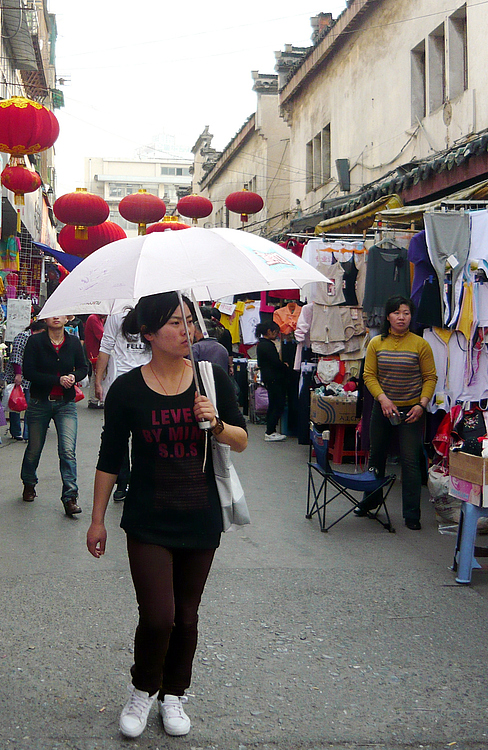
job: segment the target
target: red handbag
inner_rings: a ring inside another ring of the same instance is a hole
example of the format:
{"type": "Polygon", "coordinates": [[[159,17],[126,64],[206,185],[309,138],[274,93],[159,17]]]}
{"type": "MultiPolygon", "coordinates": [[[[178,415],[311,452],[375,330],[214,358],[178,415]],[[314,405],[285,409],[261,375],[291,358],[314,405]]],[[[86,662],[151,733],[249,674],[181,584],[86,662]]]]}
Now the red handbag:
{"type": "Polygon", "coordinates": [[[81,388],[76,384],[75,385],[75,397],[74,402],[76,403],[84,399],[85,397],[83,392],[81,388]]]}
{"type": "Polygon", "coordinates": [[[27,403],[24,392],[21,385],[15,385],[9,398],[8,405],[9,410],[17,412],[21,412],[27,410],[27,403]]]}

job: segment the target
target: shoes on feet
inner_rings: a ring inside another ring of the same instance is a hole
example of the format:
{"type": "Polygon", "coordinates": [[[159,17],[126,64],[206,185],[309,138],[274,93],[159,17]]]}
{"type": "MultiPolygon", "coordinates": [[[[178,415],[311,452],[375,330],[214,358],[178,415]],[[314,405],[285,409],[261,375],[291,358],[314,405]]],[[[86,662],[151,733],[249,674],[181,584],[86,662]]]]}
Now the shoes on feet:
{"type": "Polygon", "coordinates": [[[264,438],[265,441],[273,442],[282,441],[286,439],[286,435],[281,434],[276,432],[269,434],[265,433],[264,438]]]}
{"type": "Polygon", "coordinates": [[[147,692],[139,690],[131,684],[128,685],[129,698],[121,713],[119,724],[120,731],[126,736],[133,738],[138,737],[144,730],[146,726],[149,713],[154,702],[157,697],[157,693],[151,696],[147,692]]]}
{"type": "Polygon", "coordinates": [[[372,507],[366,507],[359,504],[355,509],[354,507],[353,514],[357,517],[364,517],[368,516],[369,513],[372,513],[377,510],[378,506],[372,507]]]}
{"type": "Polygon", "coordinates": [[[164,701],[158,700],[159,711],[162,719],[164,728],[167,734],[173,736],[181,736],[186,735],[190,731],[191,723],[189,718],[182,707],[189,699],[185,696],[180,697],[168,694],[164,696],[164,701]]]}
{"type": "Polygon", "coordinates": [[[77,502],[77,498],[78,497],[74,496],[65,501],[63,501],[66,515],[71,516],[81,513],[82,509],[78,506],[77,502]]]}
{"type": "Polygon", "coordinates": [[[127,489],[121,489],[117,488],[113,494],[113,498],[114,502],[121,502],[125,500],[127,493],[127,489]]]}
{"type": "Polygon", "coordinates": [[[35,500],[36,494],[35,486],[30,484],[24,484],[22,499],[26,502],[31,502],[35,500]]]}
{"type": "Polygon", "coordinates": [[[413,530],[421,530],[421,524],[419,520],[406,519],[405,521],[405,525],[408,529],[413,530]]]}
{"type": "Polygon", "coordinates": [[[367,516],[369,511],[365,508],[364,508],[359,505],[358,506],[354,508],[353,513],[356,517],[365,517],[367,516]]]}
{"type": "Polygon", "coordinates": [[[13,440],[20,442],[22,442],[24,441],[23,437],[19,435],[20,436],[12,436],[13,440]]]}
{"type": "Polygon", "coordinates": [[[89,410],[90,409],[104,409],[104,404],[100,402],[93,402],[89,401],[87,406],[89,410]]]}

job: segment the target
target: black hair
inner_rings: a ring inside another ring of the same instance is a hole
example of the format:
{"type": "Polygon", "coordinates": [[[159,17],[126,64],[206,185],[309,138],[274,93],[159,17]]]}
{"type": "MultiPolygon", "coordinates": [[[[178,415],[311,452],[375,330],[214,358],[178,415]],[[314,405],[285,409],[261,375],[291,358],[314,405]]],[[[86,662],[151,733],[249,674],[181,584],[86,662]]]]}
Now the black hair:
{"type": "Polygon", "coordinates": [[[204,305],[203,304],[200,308],[201,313],[203,318],[208,320],[215,319],[219,322],[221,318],[221,314],[219,309],[215,307],[204,305]]]}
{"type": "MultiPolygon", "coordinates": [[[[139,334],[147,349],[150,349],[150,342],[144,338],[144,334],[149,333],[155,333],[167,323],[179,306],[179,300],[177,292],[165,292],[146,296],[141,298],[134,308],[130,309],[123,321],[122,326],[122,333],[129,340],[134,335],[139,334]]],[[[182,295],[183,302],[187,305],[193,317],[195,316],[194,306],[190,299],[182,295]]]]}
{"type": "Polygon", "coordinates": [[[394,295],[387,299],[385,306],[385,315],[381,330],[381,338],[384,339],[389,335],[390,329],[390,324],[388,317],[391,313],[397,311],[402,304],[408,306],[413,317],[415,306],[412,300],[401,295],[394,295]]]}
{"type": "Polygon", "coordinates": [[[25,330],[29,330],[33,333],[39,331],[46,330],[47,326],[46,323],[47,322],[43,319],[39,320],[34,320],[27,326],[25,330]]]}
{"type": "Polygon", "coordinates": [[[267,322],[262,322],[256,325],[255,334],[258,338],[266,335],[268,331],[274,332],[280,330],[279,325],[275,322],[271,320],[267,322]]]}

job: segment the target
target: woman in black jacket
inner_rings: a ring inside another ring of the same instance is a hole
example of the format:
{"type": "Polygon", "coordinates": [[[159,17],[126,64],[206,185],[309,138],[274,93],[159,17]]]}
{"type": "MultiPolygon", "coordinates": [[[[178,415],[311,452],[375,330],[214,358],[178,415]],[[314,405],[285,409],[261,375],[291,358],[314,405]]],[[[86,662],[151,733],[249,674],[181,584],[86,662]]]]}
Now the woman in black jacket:
{"type": "Polygon", "coordinates": [[[276,427],[285,407],[286,399],[286,382],[288,369],[286,364],[281,360],[274,342],[278,336],[280,331],[279,327],[274,321],[259,323],[256,327],[256,336],[260,337],[257,346],[257,358],[262,380],[268,392],[268,399],[267,424],[264,440],[274,442],[285,440],[286,436],[276,432],[276,427]]]}
{"type": "Polygon", "coordinates": [[[79,339],[63,330],[68,320],[65,316],[46,318],[47,330],[29,338],[24,351],[23,369],[26,379],[31,381],[29,406],[26,412],[26,418],[29,430],[29,439],[22,462],[21,477],[24,485],[23,500],[30,503],[36,497],[37,469],[51,418],[55,423],[58,439],[58,449],[62,486],[61,498],[67,515],[72,516],[82,511],[77,503],[78,495],[76,458],[77,414],[75,403],[75,384],[86,376],[88,367],[79,339]]]}

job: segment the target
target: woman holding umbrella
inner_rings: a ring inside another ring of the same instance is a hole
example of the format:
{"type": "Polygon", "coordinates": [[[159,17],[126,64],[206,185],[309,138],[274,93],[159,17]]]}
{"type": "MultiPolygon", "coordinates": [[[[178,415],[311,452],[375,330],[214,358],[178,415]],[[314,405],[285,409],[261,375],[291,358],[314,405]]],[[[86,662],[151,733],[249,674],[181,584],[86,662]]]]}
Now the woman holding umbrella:
{"type": "Polygon", "coordinates": [[[176,292],[144,296],[125,318],[124,327],[126,333],[140,333],[153,354],[150,362],[119,377],[112,386],[105,401],[105,422],[95,482],[92,522],[87,535],[88,550],[97,558],[104,554],[106,542],[104,516],[128,441],[132,435],[132,472],[121,523],[126,532],[129,561],[139,609],[139,621],[135,636],[134,661],[128,699],[120,718],[120,730],[125,736],[136,737],[143,733],[151,707],[156,699],[166,732],[171,735],[186,735],[190,728],[190,721],[184,710],[197,640],[198,607],[222,530],[220,505],[205,431],[201,430],[198,423],[206,420],[217,440],[240,452],[248,445],[245,422],[239,410],[231,381],[221,368],[213,368],[219,418],[211,401],[196,391],[191,364],[187,359],[189,348],[183,312],[191,335],[193,331],[193,312],[191,302],[185,298],[182,312],[176,292]]]}

